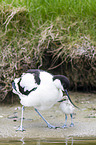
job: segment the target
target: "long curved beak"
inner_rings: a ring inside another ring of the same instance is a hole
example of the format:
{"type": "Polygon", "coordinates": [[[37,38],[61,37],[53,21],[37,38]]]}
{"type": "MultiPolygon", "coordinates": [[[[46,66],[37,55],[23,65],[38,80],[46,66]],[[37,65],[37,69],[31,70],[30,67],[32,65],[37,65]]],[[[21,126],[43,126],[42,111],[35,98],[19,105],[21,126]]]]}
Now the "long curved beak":
{"type": "Polygon", "coordinates": [[[73,106],[79,109],[81,109],[75,105],[72,101],[68,94],[67,90],[64,90],[66,94],[67,95],[69,100],[73,106]]]}

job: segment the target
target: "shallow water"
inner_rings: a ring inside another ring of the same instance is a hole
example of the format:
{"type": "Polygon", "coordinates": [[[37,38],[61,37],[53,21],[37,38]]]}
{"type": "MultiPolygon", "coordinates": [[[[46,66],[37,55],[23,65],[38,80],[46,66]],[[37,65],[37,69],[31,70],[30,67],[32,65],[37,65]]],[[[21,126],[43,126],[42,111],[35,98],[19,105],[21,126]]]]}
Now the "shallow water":
{"type": "Polygon", "coordinates": [[[96,140],[94,139],[95,140],[91,139],[93,140],[87,139],[76,139],[76,140],[72,138],[68,138],[70,139],[58,140],[60,139],[56,140],[58,139],[54,140],[50,139],[51,140],[39,140],[41,139],[33,140],[34,139],[30,140],[32,139],[28,140],[23,140],[25,139],[17,140],[8,140],[4,139],[6,140],[1,140],[0,143],[0,145],[96,145],[96,140]]]}

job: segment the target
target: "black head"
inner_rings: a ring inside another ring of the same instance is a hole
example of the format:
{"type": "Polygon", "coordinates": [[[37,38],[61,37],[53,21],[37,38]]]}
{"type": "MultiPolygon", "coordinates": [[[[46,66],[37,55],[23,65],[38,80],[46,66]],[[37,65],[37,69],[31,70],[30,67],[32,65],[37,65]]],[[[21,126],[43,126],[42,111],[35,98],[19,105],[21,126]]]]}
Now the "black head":
{"type": "Polygon", "coordinates": [[[59,79],[61,83],[62,84],[64,89],[69,89],[70,83],[68,79],[68,78],[63,75],[54,75],[53,77],[53,81],[57,79],[59,79]]]}
{"type": "MultiPolygon", "coordinates": [[[[53,80],[59,79],[62,85],[63,85],[64,91],[68,97],[69,101],[73,104],[74,107],[78,108],[72,101],[68,94],[67,89],[69,89],[70,82],[69,82],[68,78],[62,75],[54,75],[53,80]]],[[[61,101],[62,103],[62,100],[58,101],[60,102],[61,101]]]]}

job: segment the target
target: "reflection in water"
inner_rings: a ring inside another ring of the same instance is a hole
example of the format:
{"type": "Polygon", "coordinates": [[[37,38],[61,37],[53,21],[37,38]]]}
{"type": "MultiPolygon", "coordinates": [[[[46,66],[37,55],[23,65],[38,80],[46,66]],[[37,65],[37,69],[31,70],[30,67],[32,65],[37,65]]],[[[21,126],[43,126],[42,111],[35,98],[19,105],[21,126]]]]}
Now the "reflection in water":
{"type": "Polygon", "coordinates": [[[24,142],[24,138],[20,139],[20,140],[22,143],[22,145],[27,144],[24,142]]]}
{"type": "Polygon", "coordinates": [[[71,138],[66,139],[66,145],[68,145],[68,143],[69,139],[71,140],[72,139],[71,145],[73,145],[73,136],[72,138],[70,137],[71,138]]]}
{"type": "Polygon", "coordinates": [[[39,139],[36,145],[40,145],[40,141],[39,139]]]}
{"type": "Polygon", "coordinates": [[[2,141],[0,139],[0,145],[96,145],[96,139],[91,140],[85,139],[74,140],[72,137],[62,140],[64,139],[61,140],[61,139],[56,140],[58,139],[43,139],[45,140],[41,139],[36,139],[38,140],[32,139],[26,139],[26,140],[23,138],[19,140],[6,140],[6,139],[2,141]]]}
{"type": "Polygon", "coordinates": [[[22,142],[22,145],[25,145],[23,144],[28,145],[26,144],[31,145],[56,145],[54,144],[58,145],[62,145],[60,144],[65,145],[73,145],[73,137],[68,138],[63,140],[65,141],[61,140],[63,141],[57,140],[50,140],[52,139],[48,140],[36,140],[28,141],[24,141],[24,138],[20,139],[20,142],[22,142]]]}

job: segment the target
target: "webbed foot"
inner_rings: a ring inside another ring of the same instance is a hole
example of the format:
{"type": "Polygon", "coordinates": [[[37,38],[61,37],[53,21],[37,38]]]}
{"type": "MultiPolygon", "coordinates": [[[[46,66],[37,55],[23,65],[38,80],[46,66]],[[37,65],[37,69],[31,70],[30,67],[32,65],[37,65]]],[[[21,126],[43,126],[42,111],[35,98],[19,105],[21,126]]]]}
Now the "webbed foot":
{"type": "Polygon", "coordinates": [[[47,124],[48,126],[48,128],[52,129],[51,128],[55,129],[59,128],[59,127],[51,125],[52,124],[47,124]]]}
{"type": "Polygon", "coordinates": [[[74,124],[72,123],[71,122],[70,127],[74,127],[74,124]]]}
{"type": "Polygon", "coordinates": [[[23,127],[24,126],[20,126],[16,131],[23,131],[21,132],[26,131],[23,127]]]}
{"type": "Polygon", "coordinates": [[[67,128],[67,125],[65,124],[60,128],[67,128]]]}

